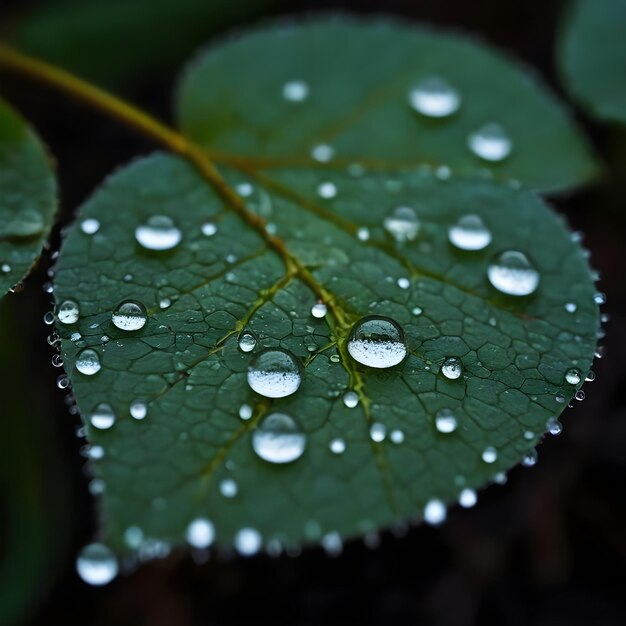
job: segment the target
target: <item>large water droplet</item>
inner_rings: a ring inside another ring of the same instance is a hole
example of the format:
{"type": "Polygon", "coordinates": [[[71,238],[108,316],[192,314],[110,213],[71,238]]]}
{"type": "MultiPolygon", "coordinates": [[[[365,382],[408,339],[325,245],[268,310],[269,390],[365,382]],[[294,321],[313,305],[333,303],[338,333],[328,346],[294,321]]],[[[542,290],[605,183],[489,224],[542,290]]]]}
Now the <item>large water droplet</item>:
{"type": "Polygon", "coordinates": [[[250,556],[256,554],[261,549],[262,543],[262,536],[255,528],[244,528],[237,532],[234,538],[234,543],[235,547],[240,554],[244,556],[250,556]]]}
{"type": "Polygon", "coordinates": [[[488,246],[492,240],[492,234],[479,216],[471,214],[461,217],[456,224],[450,227],[448,232],[449,240],[454,246],[462,250],[471,251],[481,250],[488,246]]]}
{"type": "Polygon", "coordinates": [[[250,387],[259,394],[269,398],[279,398],[288,396],[296,392],[302,381],[301,368],[295,356],[288,351],[276,348],[268,348],[259,353],[251,362],[248,369],[247,380],[250,387]]]}
{"type": "Polygon", "coordinates": [[[490,282],[496,289],[505,294],[515,296],[526,296],[531,294],[537,289],[539,282],[539,274],[525,254],[519,251],[508,250],[497,255],[488,266],[487,275],[490,282]]]}
{"type": "Polygon", "coordinates": [[[433,499],[428,501],[424,510],[424,521],[431,525],[439,525],[445,521],[447,512],[445,505],[441,500],[433,499]]]}
{"type": "Polygon", "coordinates": [[[72,324],[77,322],[79,318],[80,313],[78,304],[72,300],[64,300],[59,306],[57,312],[57,318],[61,323],[66,324],[72,324]]]}
{"type": "Polygon", "coordinates": [[[81,579],[88,584],[96,586],[105,585],[112,581],[117,576],[119,568],[117,559],[113,552],[106,546],[101,543],[91,543],[81,549],[76,562],[76,570],[81,579]]]}
{"type": "Polygon", "coordinates": [[[391,215],[386,217],[383,224],[385,229],[390,233],[397,242],[403,242],[415,240],[419,232],[420,224],[415,212],[411,207],[405,206],[400,206],[395,208],[391,215]]]}
{"type": "Polygon", "coordinates": [[[468,145],[471,151],[477,156],[484,160],[491,162],[498,162],[503,160],[511,153],[513,146],[512,142],[510,138],[499,124],[489,123],[469,135],[468,140],[468,145]]]}
{"type": "Polygon", "coordinates": [[[566,382],[572,385],[577,385],[581,382],[582,378],[581,372],[575,368],[571,368],[566,372],[565,377],[566,382]]]}
{"type": "Polygon", "coordinates": [[[450,357],[445,359],[441,367],[441,373],[447,378],[451,380],[458,379],[462,375],[463,371],[463,367],[462,362],[459,358],[454,357],[450,357]]]}
{"type": "Polygon", "coordinates": [[[185,537],[189,545],[195,548],[202,549],[208,548],[213,543],[215,536],[215,529],[213,523],[209,520],[205,518],[198,518],[189,523],[186,530],[185,537]]]}
{"type": "Polygon", "coordinates": [[[292,80],[284,84],[282,92],[285,99],[291,102],[302,102],[306,100],[309,95],[310,90],[309,86],[305,81],[299,80],[292,80]]]}
{"type": "Polygon", "coordinates": [[[118,305],[112,314],[112,323],[118,328],[125,331],[136,331],[142,328],[145,324],[147,320],[147,312],[145,306],[140,302],[133,300],[125,300],[118,305]]]}
{"type": "Polygon", "coordinates": [[[435,418],[435,425],[437,430],[441,433],[449,434],[453,432],[457,429],[458,423],[457,419],[452,410],[445,408],[438,411],[435,418]]]}
{"type": "Polygon", "coordinates": [[[117,419],[114,411],[110,404],[106,403],[98,403],[89,416],[89,421],[95,428],[103,430],[111,428],[117,419]]]}
{"type": "Polygon", "coordinates": [[[98,354],[95,350],[88,348],[84,349],[78,354],[75,365],[77,370],[84,375],[94,375],[102,368],[98,354]]]}
{"type": "Polygon", "coordinates": [[[397,365],[406,357],[407,348],[403,330],[394,320],[385,317],[371,316],[366,316],[356,323],[351,332],[347,346],[349,354],[358,362],[364,365],[375,368],[387,368],[397,365]]]}
{"type": "Polygon", "coordinates": [[[289,463],[298,459],[304,452],[306,445],[306,436],[292,417],[283,413],[276,412],[268,415],[263,419],[252,435],[252,446],[257,455],[264,460],[273,463],[289,463]]]}
{"type": "Polygon", "coordinates": [[[423,79],[409,91],[408,98],[410,106],[416,111],[427,117],[438,118],[446,117],[451,115],[458,110],[461,104],[461,97],[457,90],[445,80],[443,78],[432,76],[423,79]]]}
{"type": "Polygon", "coordinates": [[[158,215],[150,217],[144,224],[138,226],[135,230],[135,236],[138,243],[146,249],[162,251],[171,249],[178,245],[182,238],[182,233],[171,218],[165,216],[158,215]]]}

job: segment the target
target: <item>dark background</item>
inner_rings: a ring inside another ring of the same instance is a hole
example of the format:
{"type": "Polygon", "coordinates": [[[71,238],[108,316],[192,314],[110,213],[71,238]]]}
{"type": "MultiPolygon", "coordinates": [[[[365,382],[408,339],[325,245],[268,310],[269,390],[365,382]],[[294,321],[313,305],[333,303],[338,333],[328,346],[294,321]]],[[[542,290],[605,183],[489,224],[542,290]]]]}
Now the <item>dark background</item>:
{"type": "MultiPolygon", "coordinates": [[[[14,469],[34,454],[43,469],[29,487],[42,496],[43,533],[54,549],[38,564],[42,551],[24,549],[17,561],[30,567],[28,583],[19,581],[20,567],[15,568],[15,589],[32,586],[25,625],[218,625],[258,623],[301,625],[333,624],[506,625],[626,625],[626,506],[623,499],[626,471],[625,347],[624,232],[626,197],[626,134],[617,127],[598,123],[576,111],[606,168],[605,178],[587,189],[551,200],[567,216],[573,228],[585,232],[592,265],[601,272],[600,289],[608,294],[607,355],[595,364],[597,380],[584,386],[588,398],[563,414],[564,432],[559,438],[548,437],[540,447],[537,467],[513,469],[506,487],[493,486],[480,494],[478,506],[470,510],[453,509],[443,528],[414,527],[401,537],[384,532],[380,549],[370,550],[359,542],[348,543],[341,558],[329,558],[319,549],[306,550],[300,557],[211,560],[201,567],[182,549],[100,589],[83,585],[74,572],[75,553],[94,535],[97,513],[78,449],[85,443],[73,435],[80,419],[69,414],[50,362],[53,351],[45,341],[50,329],[40,322],[51,298],[40,289],[52,260],[48,251],[37,270],[26,280],[24,291],[10,298],[11,341],[19,347],[28,387],[21,379],[9,388],[13,369],[3,360],[0,423],[18,419],[23,397],[44,416],[24,450],[14,445],[3,426],[0,454],[12,461],[2,483],[1,525],[2,558],[25,538],[10,524],[17,505],[10,498],[9,482],[23,482],[14,469]],[[33,586],[34,571],[44,581],[33,586]]],[[[1,92],[33,122],[57,159],[62,201],[61,225],[71,221],[76,208],[113,168],[155,147],[125,128],[25,80],[0,74],[1,92]]],[[[564,99],[552,59],[557,29],[567,2],[506,2],[499,0],[304,2],[283,0],[274,13],[283,15],[340,8],[361,13],[390,13],[412,20],[472,32],[533,66],[564,99]]],[[[123,95],[167,120],[174,71],[143,72],[122,90],[123,95]]],[[[0,0],[0,26],[40,3],[0,0]]],[[[55,233],[52,250],[60,239],[55,233]]]]}

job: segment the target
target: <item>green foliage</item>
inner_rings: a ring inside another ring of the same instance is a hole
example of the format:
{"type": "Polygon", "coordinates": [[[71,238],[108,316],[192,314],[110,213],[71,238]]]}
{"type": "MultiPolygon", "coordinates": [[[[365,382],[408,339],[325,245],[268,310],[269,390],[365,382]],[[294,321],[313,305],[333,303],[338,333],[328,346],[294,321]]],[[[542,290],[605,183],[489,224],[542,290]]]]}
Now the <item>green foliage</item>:
{"type": "Polygon", "coordinates": [[[267,165],[311,166],[310,150],[317,144],[330,144],[337,157],[324,167],[343,167],[354,159],[382,169],[442,163],[456,171],[489,170],[500,178],[515,178],[542,190],[562,189],[588,181],[595,174],[595,163],[568,112],[529,70],[487,46],[455,34],[447,34],[390,21],[364,22],[343,18],[263,28],[208,51],[191,64],[179,89],[178,107],[182,129],[205,147],[263,159],[267,165]],[[443,78],[457,90],[462,100],[459,111],[444,119],[432,119],[419,114],[408,105],[408,92],[424,79],[434,76],[443,78]],[[500,124],[513,141],[513,152],[501,162],[490,163],[473,155],[467,145],[469,135],[490,122],[500,124]],[[305,81],[311,91],[305,102],[294,102],[281,97],[284,84],[296,80],[305,81]]]}
{"type": "Polygon", "coordinates": [[[329,531],[353,537],[417,515],[431,499],[454,502],[462,488],[479,488],[513,466],[540,441],[549,419],[558,415],[579,385],[566,382],[564,375],[573,366],[586,375],[593,355],[598,321],[593,282],[583,253],[560,219],[535,194],[500,183],[462,178],[438,179],[428,169],[390,174],[365,170],[279,169],[257,180],[231,171],[227,175],[244,195],[248,213],[266,216],[284,249],[224,203],[192,167],[175,157],[155,154],[114,174],[81,209],[82,219],[98,219],[101,228],[91,236],[74,226],[63,245],[54,282],[57,305],[70,298],[80,306],[77,322],[58,325],[64,361],[92,442],[105,455],[93,465],[106,485],[102,503],[105,540],[118,551],[130,549],[124,538],[127,527],[140,527],[146,538],[181,544],[189,521],[204,516],[215,522],[218,544],[229,545],[241,527],[257,528],[266,544],[274,539],[287,546],[316,541],[329,531]],[[400,365],[382,371],[360,365],[347,353],[346,342],[353,323],[370,314],[389,316],[403,327],[410,353],[400,365]],[[251,360],[264,347],[280,347],[293,353],[303,365],[303,383],[295,394],[274,400],[253,393],[245,378],[251,360]],[[260,459],[253,450],[250,437],[264,416],[277,410],[293,417],[307,436],[304,455],[293,463],[278,465],[260,459]],[[539,288],[528,297],[505,296],[490,284],[485,273],[494,255],[508,248],[526,253],[540,274],[539,288]],[[147,250],[136,242],[136,229],[156,214],[171,217],[183,238],[170,250],[147,250]],[[467,213],[479,216],[492,234],[492,243],[480,251],[460,251],[450,244],[448,229],[467,213]],[[413,207],[421,224],[415,241],[398,242],[382,225],[397,206],[413,207]],[[127,298],[143,303],[149,313],[145,327],[134,331],[121,330],[112,323],[112,311],[127,298]],[[113,427],[102,431],[90,425],[90,417],[100,403],[109,403],[117,417],[113,427]],[[89,347],[98,354],[101,369],[91,376],[75,370],[78,354],[89,347]],[[459,420],[456,432],[439,433],[433,420],[440,409],[450,409],[459,420]],[[461,359],[464,371],[459,379],[448,379],[440,369],[447,356],[461,359]],[[317,284],[328,297],[329,311],[322,320],[312,316],[317,284]],[[238,336],[246,329],[258,338],[253,352],[238,350],[238,336]],[[132,418],[129,406],[138,399],[148,404],[145,419],[132,418]],[[227,499],[219,488],[224,479],[236,480],[238,495],[227,499]],[[369,430],[377,422],[387,427],[385,441],[372,441],[369,430]],[[342,395],[352,388],[361,399],[357,407],[347,408],[342,395]],[[335,184],[336,196],[320,198],[317,187],[323,182],[335,184]],[[332,454],[328,444],[337,437],[345,440],[344,454],[332,454]],[[486,463],[480,456],[489,445],[498,449],[495,463],[486,463]],[[241,405],[253,408],[250,420],[239,419],[241,405]],[[293,271],[294,261],[310,273],[310,280],[293,271]],[[578,306],[574,314],[565,309],[570,301],[578,306]]]}
{"type": "Polygon", "coordinates": [[[0,100],[0,296],[4,295],[26,275],[39,256],[50,231],[57,205],[56,185],[50,162],[43,146],[37,137],[11,108],[0,100]]]}
{"type": "Polygon", "coordinates": [[[623,41],[623,30],[626,23],[626,0],[575,0],[564,26],[558,50],[558,59],[565,86],[578,101],[596,117],[611,121],[626,122],[626,48],[623,41]]]}
{"type": "Polygon", "coordinates": [[[60,0],[44,2],[27,11],[6,33],[20,48],[106,85],[127,86],[130,81],[136,81],[141,72],[171,68],[184,59],[194,47],[205,41],[210,35],[231,25],[268,12],[276,5],[277,0],[185,0],[60,0]]]}

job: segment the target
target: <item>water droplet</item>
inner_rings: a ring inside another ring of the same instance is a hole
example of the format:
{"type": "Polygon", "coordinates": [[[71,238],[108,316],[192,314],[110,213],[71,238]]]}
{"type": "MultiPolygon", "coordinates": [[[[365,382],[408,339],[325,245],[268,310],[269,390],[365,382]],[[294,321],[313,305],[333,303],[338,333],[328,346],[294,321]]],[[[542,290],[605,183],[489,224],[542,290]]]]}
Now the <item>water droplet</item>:
{"type": "Polygon", "coordinates": [[[397,282],[398,286],[402,289],[408,289],[410,286],[410,281],[407,277],[402,277],[397,280],[397,282]]]}
{"type": "Polygon", "coordinates": [[[463,368],[462,361],[455,357],[450,357],[445,359],[441,367],[441,373],[448,379],[453,380],[457,379],[461,376],[463,372],[463,368]]]}
{"type": "Polygon", "coordinates": [[[489,123],[469,135],[468,140],[469,149],[477,156],[484,160],[491,162],[498,162],[503,160],[512,152],[513,144],[510,138],[499,124],[489,123]]]}
{"type": "Polygon", "coordinates": [[[170,298],[162,298],[159,302],[159,308],[162,309],[166,309],[170,307],[172,303],[170,298]]]}
{"type": "Polygon", "coordinates": [[[334,198],[337,194],[337,188],[335,184],[331,182],[323,182],[318,186],[317,191],[319,196],[324,199],[329,199],[334,198]]]}
{"type": "Polygon", "coordinates": [[[341,360],[339,355],[337,354],[332,354],[330,357],[330,361],[334,363],[339,363],[340,361],[341,360]]]}
{"type": "Polygon", "coordinates": [[[329,447],[330,451],[334,454],[340,455],[344,453],[346,449],[346,445],[344,440],[340,438],[336,438],[330,441],[329,447]]]}
{"type": "Polygon", "coordinates": [[[247,380],[250,387],[256,392],[268,398],[279,398],[288,396],[296,392],[302,381],[300,365],[294,356],[286,350],[269,348],[262,351],[251,361],[248,369],[247,380]]]}
{"type": "Polygon", "coordinates": [[[313,317],[320,319],[324,317],[327,313],[327,306],[321,302],[317,302],[312,306],[311,313],[313,317]]]}
{"type": "Polygon", "coordinates": [[[441,118],[449,116],[456,112],[459,108],[461,104],[461,98],[459,92],[443,78],[432,76],[423,79],[409,91],[408,98],[410,106],[419,113],[425,116],[433,118],[441,118]]]}
{"type": "Polygon", "coordinates": [[[233,498],[237,495],[238,491],[238,486],[234,479],[227,478],[229,479],[224,479],[220,482],[219,487],[220,492],[224,497],[229,498],[233,498]]]}
{"type": "Polygon", "coordinates": [[[603,305],[607,303],[607,299],[605,294],[601,292],[597,292],[593,297],[594,302],[599,305],[603,305]]]}
{"type": "Polygon", "coordinates": [[[358,362],[364,365],[375,368],[388,368],[396,365],[403,361],[407,353],[407,349],[403,330],[394,320],[385,317],[371,316],[366,316],[356,323],[351,332],[347,346],[349,354],[358,362]]]}
{"type": "Polygon", "coordinates": [[[248,404],[242,404],[239,409],[239,415],[240,419],[245,420],[243,421],[248,420],[252,417],[253,411],[252,407],[248,404]]]}
{"type": "Polygon", "coordinates": [[[424,509],[424,518],[425,522],[431,525],[440,525],[445,521],[447,513],[445,505],[441,500],[435,499],[430,499],[427,503],[424,509]]]}
{"type": "Polygon", "coordinates": [[[109,583],[117,576],[119,569],[117,558],[114,554],[108,547],[101,543],[91,543],[82,548],[76,561],[76,570],[81,579],[88,584],[96,586],[105,585],[109,583]]]}
{"type": "Polygon", "coordinates": [[[537,464],[538,457],[537,450],[533,449],[524,454],[521,460],[521,464],[526,467],[531,467],[537,464]]]}
{"type": "Polygon", "coordinates": [[[562,394],[558,393],[557,395],[556,393],[555,399],[557,403],[561,404],[565,403],[565,398],[562,394]]]}
{"type": "Polygon", "coordinates": [[[508,250],[497,255],[488,266],[487,274],[490,282],[496,289],[505,294],[515,296],[526,296],[531,294],[537,289],[539,282],[539,274],[525,254],[519,251],[508,250]]]}
{"type": "Polygon", "coordinates": [[[587,375],[585,379],[586,382],[592,382],[596,379],[596,375],[594,371],[592,370],[590,370],[587,375]]]}
{"type": "Polygon", "coordinates": [[[147,312],[145,306],[140,302],[133,300],[125,300],[118,305],[112,314],[112,322],[118,329],[126,331],[136,331],[143,328],[147,320],[147,312]]]}
{"type": "Polygon", "coordinates": [[[483,451],[481,457],[484,462],[489,464],[493,464],[497,460],[498,454],[496,448],[492,446],[487,446],[483,451]]]}
{"type": "Polygon", "coordinates": [[[573,367],[566,372],[565,377],[566,382],[572,385],[577,385],[581,382],[582,378],[581,372],[573,367]]]}
{"type": "Polygon", "coordinates": [[[343,398],[344,405],[348,408],[352,408],[356,407],[359,403],[359,397],[357,393],[351,390],[349,390],[344,393],[343,398]]]}
{"type": "Polygon", "coordinates": [[[252,446],[257,455],[264,460],[273,463],[289,463],[298,459],[304,452],[306,445],[306,436],[292,417],[283,413],[276,412],[268,415],[264,418],[252,435],[252,446]]]}
{"type": "Polygon", "coordinates": [[[130,414],[134,419],[141,420],[145,418],[147,414],[147,407],[146,403],[140,400],[134,400],[130,405],[129,410],[130,414]]]}
{"type": "Polygon", "coordinates": [[[208,237],[215,235],[217,232],[217,226],[212,222],[206,222],[201,226],[201,230],[202,234],[208,237]]]}
{"type": "Polygon", "coordinates": [[[124,541],[128,547],[134,550],[139,549],[144,539],[144,534],[141,528],[137,526],[129,526],[124,532],[124,541]]]}
{"type": "Polygon", "coordinates": [[[54,354],[52,357],[51,361],[53,366],[56,367],[61,367],[63,364],[63,359],[61,355],[59,354],[54,354]]]}
{"type": "Polygon", "coordinates": [[[3,273],[9,273],[11,270],[11,266],[7,263],[3,263],[0,268],[3,273]]]}
{"type": "Polygon", "coordinates": [[[556,417],[551,417],[547,422],[546,427],[549,433],[554,436],[560,435],[563,429],[562,425],[556,417]]]}
{"type": "Polygon", "coordinates": [[[566,303],[565,306],[566,311],[570,313],[575,313],[577,310],[577,305],[574,303],[573,303],[569,302],[571,303],[566,303]]]}
{"type": "Polygon", "coordinates": [[[392,236],[397,242],[401,243],[415,240],[419,232],[420,224],[415,212],[411,207],[405,206],[400,206],[395,208],[392,214],[384,219],[384,227],[392,236]]]}
{"type": "Polygon", "coordinates": [[[59,306],[57,310],[57,317],[59,321],[64,324],[72,324],[78,321],[79,317],[79,309],[78,305],[75,301],[71,300],[64,300],[59,306]]]}
{"type": "Polygon", "coordinates": [[[147,249],[160,251],[169,250],[177,246],[180,242],[182,238],[182,233],[171,218],[165,216],[157,215],[151,217],[143,224],[138,226],[135,230],[135,237],[139,244],[147,249]]]}
{"type": "Polygon", "coordinates": [[[56,383],[58,388],[62,390],[67,388],[70,384],[70,382],[69,378],[65,375],[61,375],[57,378],[56,383]]]}
{"type": "Polygon", "coordinates": [[[100,223],[97,219],[91,218],[87,218],[82,221],[80,227],[83,233],[89,235],[93,235],[98,231],[100,227],[100,223]]]}
{"type": "Polygon", "coordinates": [[[452,410],[445,408],[438,411],[435,418],[435,424],[436,428],[440,433],[444,433],[446,434],[454,432],[458,426],[458,421],[452,410]]]}
{"type": "Polygon", "coordinates": [[[215,529],[213,523],[209,520],[205,518],[197,518],[188,524],[185,535],[185,539],[189,545],[195,548],[202,549],[208,548],[213,542],[215,538],[215,529]]]}
{"type": "Polygon", "coordinates": [[[252,332],[248,331],[244,331],[239,337],[238,342],[238,346],[241,351],[245,353],[251,352],[255,348],[257,341],[255,336],[252,332]]]}
{"type": "Polygon", "coordinates": [[[360,241],[364,242],[369,240],[370,238],[370,232],[368,228],[366,227],[359,227],[357,230],[357,237],[360,241]]]}
{"type": "Polygon", "coordinates": [[[234,538],[234,543],[235,547],[240,554],[244,556],[251,556],[257,553],[261,549],[262,543],[262,538],[260,533],[256,529],[250,528],[243,528],[237,532],[234,538]]]}
{"type": "Polygon", "coordinates": [[[369,433],[372,441],[379,443],[385,439],[386,435],[386,428],[384,424],[376,422],[371,425],[369,433]]]}
{"type": "Polygon", "coordinates": [[[107,403],[98,403],[89,416],[89,420],[92,426],[98,429],[103,430],[111,428],[116,420],[116,415],[111,405],[107,403]]]}
{"type": "Polygon", "coordinates": [[[404,432],[403,431],[398,429],[395,429],[391,431],[390,436],[390,440],[395,444],[400,444],[404,442],[405,438],[404,432]]]}
{"type": "Polygon", "coordinates": [[[575,393],[574,398],[578,401],[582,401],[585,399],[586,395],[584,391],[583,390],[579,390],[575,393]]]}
{"type": "Polygon", "coordinates": [[[343,543],[341,537],[338,532],[331,532],[326,534],[321,538],[320,542],[322,546],[325,551],[329,556],[334,557],[338,556],[342,552],[343,548],[343,543]]]}
{"type": "Polygon", "coordinates": [[[43,319],[43,321],[45,325],[51,325],[55,322],[55,317],[52,311],[48,311],[44,314],[43,319]]]}
{"type": "Polygon", "coordinates": [[[309,86],[305,81],[299,80],[292,80],[284,84],[282,92],[284,98],[291,102],[303,102],[308,98],[310,90],[309,86]]]}
{"type": "Polygon", "coordinates": [[[461,250],[470,251],[482,250],[490,244],[492,240],[492,235],[480,217],[476,215],[470,214],[461,217],[456,224],[449,228],[448,235],[450,243],[461,250]]]}
{"type": "Polygon", "coordinates": [[[102,368],[98,354],[94,349],[86,348],[81,351],[78,355],[75,364],[77,370],[84,375],[94,375],[102,368]]]}
{"type": "Polygon", "coordinates": [[[461,491],[458,501],[460,505],[465,508],[471,508],[476,504],[477,500],[477,495],[474,489],[466,488],[461,491]]]}
{"type": "Polygon", "coordinates": [[[423,313],[423,309],[421,307],[417,306],[412,309],[412,314],[416,316],[418,316],[422,314],[423,313]]]}
{"type": "Polygon", "coordinates": [[[311,153],[311,157],[315,160],[322,163],[329,162],[333,157],[335,152],[332,146],[325,144],[318,144],[312,148],[311,153]]]}

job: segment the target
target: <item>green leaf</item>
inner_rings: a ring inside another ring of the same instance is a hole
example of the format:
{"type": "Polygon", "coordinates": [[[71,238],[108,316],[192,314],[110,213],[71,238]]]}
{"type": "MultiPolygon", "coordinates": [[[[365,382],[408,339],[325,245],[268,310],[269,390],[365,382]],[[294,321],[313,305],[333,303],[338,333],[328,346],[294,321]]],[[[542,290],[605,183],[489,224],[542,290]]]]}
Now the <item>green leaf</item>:
{"type": "Polygon", "coordinates": [[[40,255],[52,226],[57,205],[56,184],[49,159],[41,142],[21,118],[10,107],[0,100],[0,296],[4,295],[27,274],[40,255]]]}
{"type": "Polygon", "coordinates": [[[358,21],[344,17],[290,25],[281,24],[257,30],[206,52],[191,64],[179,89],[178,108],[182,129],[205,147],[258,159],[258,165],[312,166],[311,149],[320,143],[332,146],[336,157],[324,166],[342,168],[354,159],[374,167],[393,169],[426,163],[446,165],[457,171],[490,170],[499,177],[517,179],[542,190],[562,189],[589,181],[597,169],[586,144],[567,111],[532,72],[488,46],[457,34],[443,33],[390,21],[358,21]],[[409,90],[432,76],[445,79],[462,97],[459,111],[445,118],[428,118],[412,109],[408,101],[409,90]],[[468,135],[491,123],[498,123],[512,140],[512,153],[500,162],[490,162],[477,157],[468,147],[468,135]],[[302,81],[310,88],[307,99],[295,102],[283,97],[283,88],[292,81],[302,81]]]}
{"type": "Polygon", "coordinates": [[[626,21],[626,0],[576,0],[567,15],[561,35],[558,48],[558,62],[565,86],[576,99],[598,118],[626,123],[626,48],[623,44],[623,28],[626,21]]]}
{"type": "Polygon", "coordinates": [[[586,375],[594,353],[598,316],[592,278],[581,248],[560,219],[533,193],[495,182],[457,178],[440,181],[426,169],[394,174],[358,171],[276,170],[270,178],[248,181],[231,171],[229,178],[246,200],[245,219],[222,201],[193,168],[174,156],[154,155],[117,172],[81,209],[83,219],[98,219],[101,228],[92,236],[75,226],[65,240],[56,269],[56,305],[70,299],[78,304],[81,316],[74,324],[57,323],[64,361],[92,443],[104,458],[95,461],[96,473],[106,484],[102,503],[104,539],[117,550],[130,550],[124,539],[126,529],[139,526],[145,538],[180,545],[191,520],[207,517],[215,524],[217,544],[229,546],[242,528],[257,528],[269,549],[312,542],[331,532],[349,538],[419,515],[432,499],[453,503],[463,488],[480,489],[532,451],[546,431],[546,421],[559,415],[580,384],[567,383],[564,376],[571,367],[586,375]],[[381,370],[360,365],[348,354],[346,343],[353,324],[368,314],[393,318],[405,332],[409,355],[398,366],[381,370]],[[246,381],[251,359],[268,346],[290,351],[302,363],[303,381],[296,394],[273,400],[253,392],[246,381]],[[306,435],[306,450],[294,463],[277,464],[261,459],[252,449],[251,437],[264,417],[276,411],[291,415],[306,435]],[[485,273],[493,256],[507,249],[524,251],[540,274],[539,288],[527,297],[504,296],[490,284],[485,273]],[[482,251],[460,251],[450,244],[447,230],[466,214],[478,215],[491,232],[492,242],[482,251]],[[136,228],[155,215],[171,217],[183,238],[171,250],[146,250],[136,241],[136,228]],[[413,207],[420,223],[416,240],[401,243],[382,227],[397,206],[413,207]],[[118,305],[129,298],[147,307],[147,324],[136,331],[120,330],[111,320],[118,305]],[[110,405],[117,420],[104,431],[90,426],[90,417],[101,402],[110,405]],[[96,351],[102,369],[89,376],[74,367],[84,349],[96,351]],[[450,409],[459,420],[456,432],[439,433],[433,419],[441,409],[450,409]],[[462,360],[463,376],[453,381],[440,371],[447,356],[462,360]],[[257,347],[250,353],[237,348],[241,331],[254,333],[257,347]],[[322,292],[329,310],[321,320],[310,312],[322,292]],[[145,419],[131,418],[130,405],[138,400],[148,404],[145,419]],[[278,241],[250,224],[262,213],[278,241]],[[385,441],[372,441],[369,431],[376,422],[387,428],[385,441]],[[349,409],[342,398],[347,389],[357,392],[359,405],[349,409]],[[237,484],[237,496],[228,499],[221,492],[229,478],[237,484]],[[334,454],[328,446],[337,437],[346,442],[344,454],[334,454]],[[480,457],[490,445],[498,451],[494,464],[480,457]],[[242,405],[252,407],[252,419],[240,419],[242,405]]]}
{"type": "Polygon", "coordinates": [[[5,28],[7,37],[23,50],[106,85],[125,86],[144,72],[154,72],[163,68],[172,68],[185,59],[191,49],[204,41],[211,35],[231,25],[264,14],[277,4],[277,0],[178,0],[174,3],[169,0],[58,0],[41,4],[24,13],[16,23],[5,28]]]}

